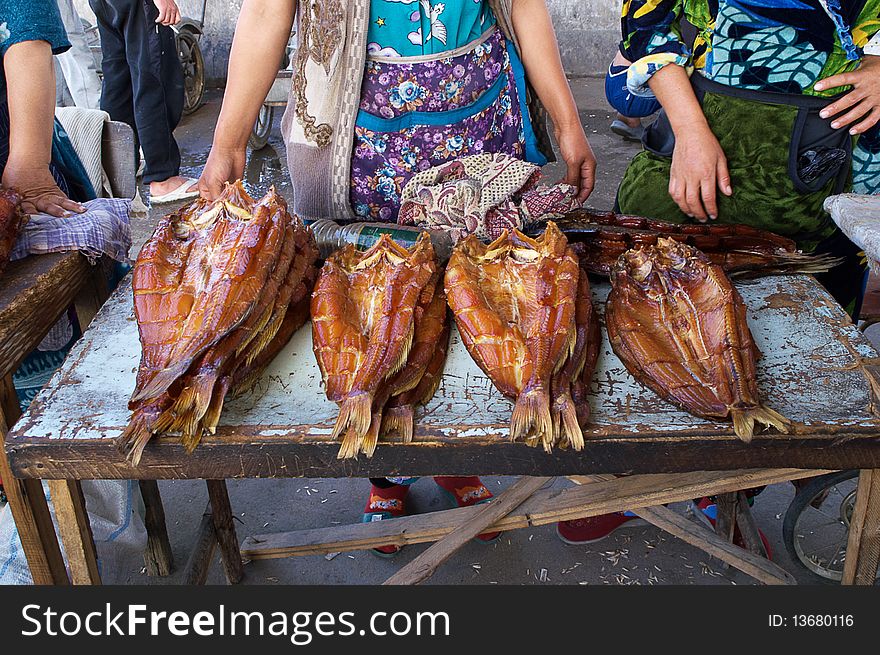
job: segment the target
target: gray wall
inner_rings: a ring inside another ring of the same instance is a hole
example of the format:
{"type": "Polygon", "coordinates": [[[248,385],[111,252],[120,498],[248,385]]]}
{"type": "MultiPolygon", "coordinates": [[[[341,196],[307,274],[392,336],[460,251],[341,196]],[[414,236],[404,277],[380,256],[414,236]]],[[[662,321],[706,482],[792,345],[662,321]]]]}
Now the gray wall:
{"type": "MultiPolygon", "coordinates": [[[[613,54],[619,39],[620,0],[546,0],[556,28],[565,67],[570,74],[579,75],[600,73],[604,71],[613,54]]],[[[221,83],[225,77],[229,50],[236,19],[242,0],[208,0],[207,18],[202,46],[209,78],[213,83],[221,83]]],[[[183,14],[198,18],[201,10],[201,0],[177,0],[183,14]]],[[[74,0],[83,17],[95,20],[88,6],[88,0],[74,0]]]]}

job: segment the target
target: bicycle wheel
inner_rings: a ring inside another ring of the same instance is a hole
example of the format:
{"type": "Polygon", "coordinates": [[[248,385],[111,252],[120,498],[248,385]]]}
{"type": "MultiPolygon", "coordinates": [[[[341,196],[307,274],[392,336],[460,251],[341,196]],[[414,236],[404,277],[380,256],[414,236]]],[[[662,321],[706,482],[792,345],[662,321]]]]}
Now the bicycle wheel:
{"type": "Polygon", "coordinates": [[[273,123],[275,111],[275,106],[264,104],[261,108],[256,122],[252,130],[248,143],[252,150],[258,150],[266,146],[269,140],[273,123]]]}
{"type": "Polygon", "coordinates": [[[183,111],[184,115],[189,115],[198,109],[202,104],[205,92],[205,66],[197,35],[185,29],[178,32],[177,41],[178,52],[184,74],[184,106],[183,111]]]}
{"type": "Polygon", "coordinates": [[[798,491],[787,510],[783,521],[783,537],[786,548],[791,557],[811,573],[823,579],[838,581],[842,579],[850,522],[854,506],[858,479],[858,470],[849,470],[828,474],[814,478],[798,491]]]}

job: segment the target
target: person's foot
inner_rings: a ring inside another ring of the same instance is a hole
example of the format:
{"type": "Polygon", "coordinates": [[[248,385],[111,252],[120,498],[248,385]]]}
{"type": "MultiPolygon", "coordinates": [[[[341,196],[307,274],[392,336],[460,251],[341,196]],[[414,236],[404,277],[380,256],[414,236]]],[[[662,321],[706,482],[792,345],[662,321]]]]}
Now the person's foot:
{"type": "Polygon", "coordinates": [[[618,115],[619,117],[614,120],[610,126],[611,131],[629,141],[640,141],[644,132],[644,128],[638,118],[634,119],[618,115]]]}
{"type": "MultiPolygon", "coordinates": [[[[715,502],[708,497],[704,497],[694,504],[697,509],[696,515],[701,518],[714,530],[717,514],[717,508],[715,502]]],[[[772,561],[772,550],[769,541],[763,531],[758,529],[759,536],[766,552],[767,559],[772,561]]],[[[733,543],[738,546],[745,549],[746,547],[738,525],[734,528],[734,534],[733,543]]]]}
{"type": "Polygon", "coordinates": [[[622,512],[608,514],[567,521],[561,521],[556,524],[557,533],[560,539],[567,544],[574,545],[590,544],[602,540],[623,526],[634,527],[646,524],[643,520],[634,515],[629,515],[622,512]]]}
{"type": "MultiPolygon", "coordinates": [[[[487,503],[492,499],[493,495],[477,476],[456,477],[448,476],[435,476],[434,480],[444,494],[459,507],[467,507],[487,503]]],[[[497,531],[496,532],[484,533],[477,536],[476,540],[482,543],[490,543],[499,538],[502,533],[497,531]]]]}
{"type": "MultiPolygon", "coordinates": [[[[372,485],[369,496],[361,522],[365,523],[401,517],[406,515],[405,499],[409,489],[408,485],[395,484],[387,488],[382,488],[372,485]]],[[[373,554],[383,557],[392,557],[400,551],[401,547],[394,545],[388,545],[372,549],[373,554]]]]}
{"type": "Polygon", "coordinates": [[[166,202],[170,202],[192,198],[198,196],[198,179],[179,176],[174,176],[162,181],[154,181],[149,183],[151,203],[155,204],[166,202]]]}

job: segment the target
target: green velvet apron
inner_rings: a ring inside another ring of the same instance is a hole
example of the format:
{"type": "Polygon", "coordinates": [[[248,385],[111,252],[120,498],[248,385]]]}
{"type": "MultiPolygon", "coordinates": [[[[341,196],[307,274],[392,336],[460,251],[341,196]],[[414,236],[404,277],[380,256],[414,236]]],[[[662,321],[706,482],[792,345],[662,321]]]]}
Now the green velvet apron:
{"type": "MultiPolygon", "coordinates": [[[[791,174],[793,136],[796,132],[799,108],[791,105],[760,102],[709,91],[702,93],[703,111],[726,156],[733,190],[732,197],[717,192],[718,223],[746,224],[792,238],[804,252],[822,252],[846,258],[847,262],[819,278],[841,305],[853,314],[859,310],[864,267],[857,250],[839,231],[822,206],[828,195],[850,190],[851,162],[846,163],[847,169],[810,192],[798,187],[791,174]]],[[[683,213],[668,193],[671,158],[646,151],[637,154],[625,172],[618,191],[617,204],[620,212],[680,223],[696,221],[683,213]]]]}

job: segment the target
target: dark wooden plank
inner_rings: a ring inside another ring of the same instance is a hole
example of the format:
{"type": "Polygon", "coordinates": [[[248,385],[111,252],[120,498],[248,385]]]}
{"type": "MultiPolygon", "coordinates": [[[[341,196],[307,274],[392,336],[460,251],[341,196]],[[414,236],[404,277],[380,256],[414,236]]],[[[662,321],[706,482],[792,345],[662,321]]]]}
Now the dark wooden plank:
{"type": "Polygon", "coordinates": [[[51,480],[49,486],[57,524],[70,572],[71,581],[75,585],[101,585],[101,579],[97,561],[97,554],[85,501],[80,482],[75,480],[51,480]]]}
{"type": "Polygon", "coordinates": [[[240,582],[243,576],[243,564],[232,511],[225,480],[206,480],[211,507],[213,524],[220,552],[222,564],[228,581],[232,584],[240,582]]]}
{"type": "Polygon", "coordinates": [[[173,569],[173,555],[168,535],[164,509],[157,481],[150,480],[141,480],[139,484],[145,508],[145,515],[144,519],[148,541],[144,556],[147,574],[151,576],[169,576],[173,569]]]}
{"type": "Polygon", "coordinates": [[[743,540],[746,549],[750,552],[756,555],[765,557],[769,556],[763,543],[760,537],[760,533],[756,522],[752,514],[746,495],[743,491],[739,491],[736,495],[737,500],[736,507],[736,522],[743,540]]]}
{"type": "Polygon", "coordinates": [[[509,514],[553,478],[533,477],[522,477],[491,502],[478,507],[467,522],[462,524],[418,556],[385,581],[384,585],[414,585],[419,584],[432,576],[436,569],[451,557],[462,547],[498,521],[509,514]]]}
{"type": "MultiPolygon", "coordinates": [[[[8,440],[7,451],[13,471],[18,477],[96,479],[217,479],[252,478],[417,476],[422,475],[531,475],[544,477],[599,473],[627,474],[770,468],[830,469],[880,468],[880,438],[861,435],[818,436],[813,438],[756,438],[748,445],[735,438],[720,439],[680,438],[607,439],[589,441],[583,452],[557,451],[549,455],[539,449],[501,439],[462,438],[440,442],[380,445],[372,459],[337,460],[338,444],[331,442],[309,442],[281,439],[264,440],[224,439],[222,434],[204,440],[190,455],[171,437],[150,443],[138,468],[130,466],[111,442],[90,440],[8,440]]],[[[89,421],[88,416],[70,420],[89,421]]]]}
{"type": "Polygon", "coordinates": [[[22,545],[34,583],[41,585],[61,585],[70,584],[41,481],[35,479],[19,480],[13,477],[6,455],[4,445],[8,423],[13,423],[21,414],[10,375],[0,378],[0,453],[0,474],[22,545]]]}
{"type": "MultiPolygon", "coordinates": [[[[548,489],[537,492],[511,514],[495,523],[491,530],[509,530],[598,515],[626,508],[636,510],[668,502],[677,502],[701,496],[813,476],[819,472],[788,469],[776,470],[762,469],[754,471],[698,472],[678,474],[628,476],[566,489],[548,489]]],[[[242,553],[248,559],[269,559],[367,549],[388,544],[400,546],[435,541],[471,520],[478,508],[469,507],[370,523],[248,536],[242,544],[242,553]]]]}
{"type": "Polygon", "coordinates": [[[211,510],[210,502],[201,519],[197,532],[196,541],[185,568],[184,579],[184,585],[204,585],[207,579],[211,563],[217,544],[217,540],[211,510]]]}
{"type": "Polygon", "coordinates": [[[860,471],[856,502],[851,521],[842,583],[848,585],[874,585],[880,562],[880,470],[873,469],[860,471]]]}
{"type": "Polygon", "coordinates": [[[70,252],[28,257],[10,264],[0,281],[0,378],[18,368],[23,359],[42,339],[61,314],[69,307],[87,279],[90,268],[88,261],[77,252],[70,252]]]}
{"type": "MultiPolygon", "coordinates": [[[[669,509],[663,505],[632,510],[636,515],[671,534],[751,576],[764,584],[782,585],[792,585],[797,583],[794,577],[778,565],[763,557],[755,555],[730,543],[705,526],[669,509]]],[[[569,479],[577,484],[588,484],[613,480],[613,476],[597,475],[595,476],[571,476],[569,479]]]]}

